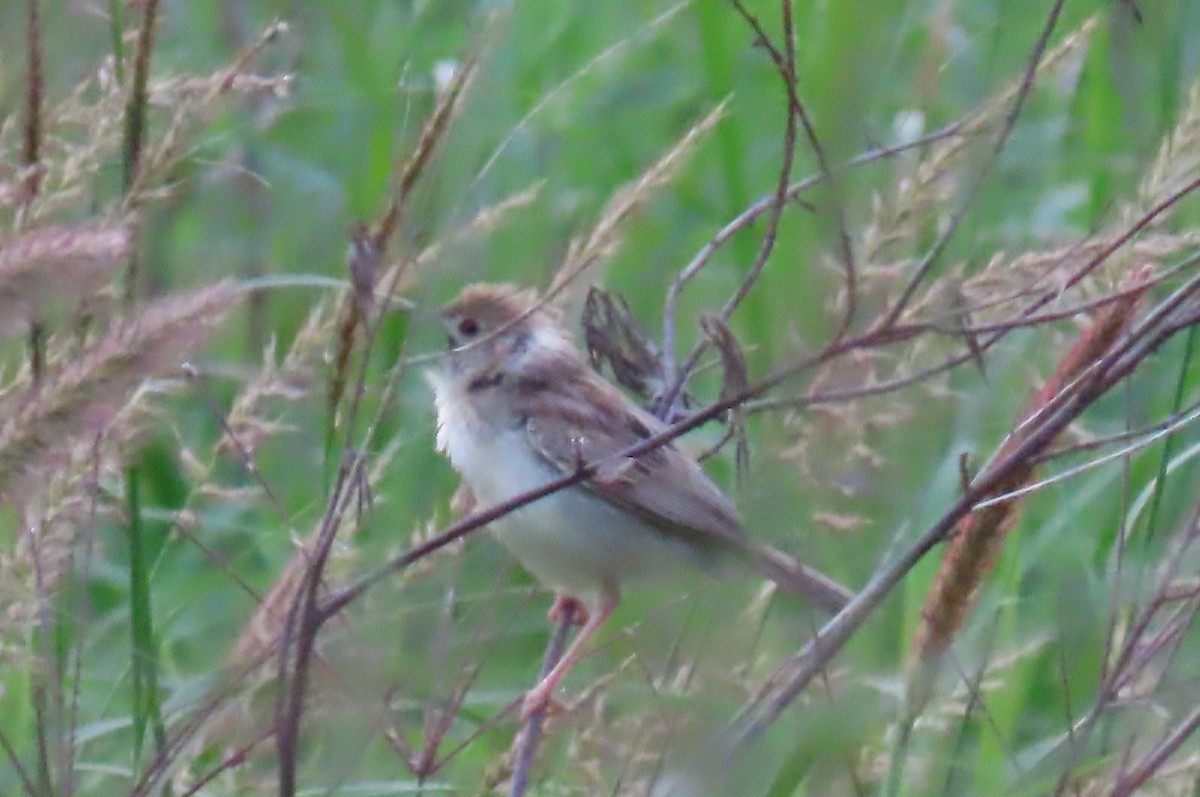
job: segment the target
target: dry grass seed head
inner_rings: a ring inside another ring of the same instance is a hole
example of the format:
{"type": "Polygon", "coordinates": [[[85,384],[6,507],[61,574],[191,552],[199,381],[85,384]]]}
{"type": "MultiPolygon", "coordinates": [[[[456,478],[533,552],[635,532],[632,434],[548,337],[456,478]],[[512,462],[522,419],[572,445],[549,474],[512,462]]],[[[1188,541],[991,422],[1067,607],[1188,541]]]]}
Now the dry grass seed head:
{"type": "MultiPolygon", "coordinates": [[[[43,114],[44,138],[39,166],[43,173],[40,192],[29,207],[29,219],[45,218],[78,206],[85,197],[92,179],[119,149],[122,135],[124,92],[114,75],[112,58],[107,58],[96,71],[83,79],[61,100],[46,105],[43,114]]],[[[13,152],[17,144],[4,134],[8,129],[7,124],[0,133],[0,162],[16,162],[13,152]]],[[[0,207],[13,204],[16,199],[10,191],[0,190],[0,207]]]]}
{"type": "MultiPolygon", "coordinates": [[[[1021,499],[1012,498],[979,508],[962,518],[943,556],[921,610],[920,622],[914,636],[910,655],[909,712],[918,713],[930,699],[941,660],[953,642],[975,605],[980,587],[1000,553],[1009,531],[1016,525],[1021,499]]],[[[1141,292],[1135,292],[1102,308],[1092,323],[1082,331],[1074,345],[1062,356],[1056,369],[1036,394],[1000,448],[999,459],[1013,451],[1037,429],[1037,420],[1103,356],[1131,323],[1141,299],[1141,292]]],[[[1023,487],[1035,477],[1035,469],[1031,459],[1013,463],[991,495],[1001,496],[1023,487]]],[[[1148,271],[1130,278],[1143,284],[1148,271]]]]}
{"type": "MultiPolygon", "coordinates": [[[[305,575],[311,559],[311,552],[321,533],[320,523],[305,540],[297,543],[295,551],[238,637],[229,661],[236,665],[247,665],[253,662],[265,661],[274,650],[299,590],[304,583],[305,575]]],[[[388,468],[400,450],[402,438],[396,437],[375,456],[366,472],[367,489],[374,490],[386,474],[388,468]]],[[[336,573],[326,573],[331,588],[335,588],[342,578],[336,573]]],[[[336,554],[346,553],[347,549],[340,546],[333,549],[336,554]]],[[[337,520],[339,534],[345,517],[339,516],[337,520]]],[[[339,559],[344,563],[353,557],[339,554],[339,559]]],[[[404,572],[406,579],[412,575],[412,570],[404,572]]],[[[357,530],[357,524],[350,524],[351,531],[357,530]]],[[[436,525],[431,524],[430,529],[437,529],[436,525]]]]}
{"type": "Polygon", "coordinates": [[[81,297],[89,295],[108,283],[115,268],[125,260],[131,250],[131,234],[128,226],[106,222],[94,222],[80,225],[57,225],[40,228],[0,241],[0,334],[14,334],[24,331],[29,321],[42,316],[51,300],[61,301],[63,297],[81,297]]]}
{"type": "MultiPolygon", "coordinates": [[[[39,620],[38,601],[56,591],[70,571],[81,542],[97,519],[121,514],[121,507],[96,487],[99,482],[117,483],[123,476],[125,452],[151,423],[169,421],[156,399],[164,393],[177,391],[182,383],[146,382],[133,391],[108,422],[103,437],[81,436],[73,442],[65,441],[63,450],[56,453],[56,468],[41,468],[37,494],[28,498],[22,508],[24,523],[15,547],[0,555],[0,604],[7,607],[0,619],[0,648],[19,649],[28,638],[28,633],[39,620]]],[[[54,346],[49,361],[53,369],[74,356],[75,347],[54,346]]],[[[23,375],[24,389],[28,390],[28,372],[23,375]]]]}
{"type": "Polygon", "coordinates": [[[660,355],[656,346],[647,336],[624,298],[592,286],[587,293],[581,320],[586,351],[592,367],[599,372],[607,365],[615,381],[641,399],[655,399],[666,389],[660,355]]]}
{"type": "MultiPolygon", "coordinates": [[[[97,174],[122,150],[127,87],[117,79],[111,55],[61,99],[45,105],[43,113],[44,140],[37,169],[42,171],[41,190],[30,205],[26,218],[36,220],[72,210],[85,200],[97,174]]],[[[267,95],[273,97],[285,97],[290,86],[290,76],[261,76],[242,74],[248,60],[242,53],[229,65],[208,75],[158,78],[147,87],[151,106],[172,109],[172,116],[157,139],[148,142],[134,195],[137,202],[163,195],[152,193],[154,181],[185,154],[183,133],[197,123],[203,127],[212,115],[212,108],[226,96],[267,95]]],[[[0,164],[19,163],[19,114],[9,114],[0,125],[0,164]]],[[[0,171],[0,208],[15,207],[23,195],[20,189],[27,176],[28,169],[0,171]]],[[[278,27],[272,25],[261,41],[246,49],[256,53],[278,27]]]]}
{"type": "MultiPolygon", "coordinates": [[[[861,290],[889,291],[897,281],[898,267],[912,264],[910,249],[918,244],[924,232],[952,211],[951,204],[956,196],[973,152],[991,141],[989,134],[1000,131],[1015,99],[1021,90],[1023,77],[1018,77],[985,100],[979,108],[965,119],[957,133],[933,145],[928,155],[911,167],[900,169],[893,188],[874,198],[870,217],[863,227],[855,250],[861,253],[861,290]]],[[[1093,17],[1044,56],[1036,71],[1039,79],[1069,65],[1083,50],[1096,21],[1093,17]]],[[[912,317],[915,313],[911,310],[905,317],[912,317]]]]}
{"type": "Polygon", "coordinates": [[[333,307],[328,303],[319,303],[310,312],[304,324],[297,333],[281,363],[276,364],[275,343],[271,343],[264,353],[263,365],[257,376],[248,382],[235,399],[227,415],[225,431],[213,448],[214,457],[223,453],[252,452],[266,439],[286,430],[286,426],[262,416],[268,404],[274,401],[294,402],[302,398],[317,377],[315,369],[332,336],[336,321],[333,307]]]}
{"type": "Polygon", "coordinates": [[[131,317],[115,320],[107,332],[71,356],[70,361],[52,363],[38,388],[9,395],[3,403],[0,425],[0,491],[11,497],[24,494],[35,485],[31,478],[65,454],[76,440],[102,432],[142,380],[179,361],[205,338],[238,298],[238,292],[225,282],[218,285],[151,303],[131,317]]]}
{"type": "MultiPolygon", "coordinates": [[[[492,205],[482,208],[467,222],[431,242],[412,259],[406,256],[390,263],[383,271],[384,277],[376,283],[387,285],[393,281],[390,277],[398,270],[404,270],[408,279],[416,279],[423,269],[438,261],[448,249],[461,242],[479,238],[497,229],[505,223],[512,212],[533,205],[544,183],[540,181],[529,187],[509,196],[492,205]]],[[[397,292],[403,292],[409,285],[402,279],[397,285],[397,292]]]]}
{"type": "MultiPolygon", "coordinates": [[[[924,158],[897,171],[895,184],[873,200],[871,215],[859,233],[854,251],[860,252],[859,307],[882,306],[905,282],[922,236],[948,216],[975,151],[988,145],[1001,129],[1024,80],[1020,75],[995,93],[964,121],[958,133],[934,144],[924,158]]],[[[847,498],[864,489],[881,463],[870,442],[871,432],[913,415],[907,401],[895,393],[813,407],[822,419],[814,423],[793,416],[791,423],[797,436],[818,435],[821,443],[793,445],[785,456],[797,462],[806,484],[814,477],[847,498]],[[819,450],[821,462],[815,466],[810,457],[819,450]]],[[[921,291],[906,310],[904,321],[934,321],[953,327],[987,320],[968,313],[974,304],[994,297],[1000,287],[1017,293],[1035,280],[1045,278],[1046,262],[1063,256],[1061,249],[1039,262],[1022,261],[1016,269],[1008,259],[991,261],[978,276],[965,277],[966,266],[953,266],[921,291]]],[[[924,371],[965,346],[960,337],[916,337],[897,357],[881,352],[865,352],[833,361],[818,372],[809,392],[854,391],[924,371]]],[[[1038,67],[1038,79],[1066,67],[1081,53],[1096,21],[1089,20],[1044,57],[1038,67]]],[[[844,292],[829,303],[830,313],[836,313],[846,302],[844,292]]],[[[839,516],[846,514],[835,507],[822,507],[817,512],[839,516]]],[[[933,379],[923,383],[938,391],[943,380],[933,379]]],[[[830,257],[829,270],[840,273],[840,265],[830,257]]]]}
{"type": "MultiPolygon", "coordinates": [[[[1024,253],[1012,259],[998,252],[983,270],[964,282],[963,291],[976,302],[991,302],[998,293],[1007,293],[1015,297],[1035,286],[1053,288],[1056,282],[1064,285],[1071,276],[1105,251],[1151,208],[1163,202],[1200,176],[1200,82],[1190,90],[1188,104],[1172,131],[1164,137],[1156,157],[1143,176],[1136,201],[1126,203],[1108,229],[1074,245],[1024,253]]],[[[1174,234],[1165,228],[1175,208],[1170,207],[1156,217],[1150,227],[1111,256],[1073,291],[1060,296],[1055,304],[1077,302],[1086,297],[1107,295],[1142,263],[1168,260],[1195,251],[1200,244],[1200,234],[1189,231],[1174,234]]],[[[983,310],[982,319],[1000,320],[1011,314],[1009,305],[993,304],[983,310]]]]}
{"type": "Polygon", "coordinates": [[[546,297],[551,300],[586,271],[610,258],[621,245],[622,224],[645,204],[655,191],[669,182],[701,140],[724,116],[727,102],[722,102],[697,123],[670,149],[654,164],[636,180],[618,189],[609,200],[592,230],[586,237],[573,240],[569,246],[567,255],[547,290],[546,297]]]}
{"type": "Polygon", "coordinates": [[[1179,190],[1200,175],[1200,82],[1196,82],[1189,90],[1187,103],[1170,134],[1166,136],[1160,145],[1156,158],[1144,176],[1139,188],[1138,205],[1127,209],[1126,214],[1132,217],[1157,204],[1179,190]]]}
{"type": "Polygon", "coordinates": [[[161,135],[148,143],[140,164],[132,195],[138,203],[148,198],[163,199],[169,194],[168,189],[152,190],[158,179],[186,156],[191,146],[190,132],[196,127],[205,127],[216,106],[231,96],[264,96],[276,100],[287,97],[292,83],[290,75],[262,76],[242,75],[237,79],[230,79],[229,68],[223,68],[203,77],[167,78],[154,81],[149,88],[150,107],[171,109],[171,116],[161,135]]]}

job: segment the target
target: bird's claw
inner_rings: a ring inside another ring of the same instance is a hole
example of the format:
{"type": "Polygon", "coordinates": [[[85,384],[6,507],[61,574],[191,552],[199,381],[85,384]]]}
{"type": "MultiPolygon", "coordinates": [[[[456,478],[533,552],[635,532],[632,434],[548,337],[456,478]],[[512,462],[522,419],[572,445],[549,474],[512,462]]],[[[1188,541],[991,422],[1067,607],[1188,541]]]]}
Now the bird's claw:
{"type": "Polygon", "coordinates": [[[521,718],[522,724],[527,724],[538,712],[544,712],[544,716],[559,716],[566,713],[566,706],[553,697],[553,685],[543,681],[527,693],[522,701],[521,718]]]}

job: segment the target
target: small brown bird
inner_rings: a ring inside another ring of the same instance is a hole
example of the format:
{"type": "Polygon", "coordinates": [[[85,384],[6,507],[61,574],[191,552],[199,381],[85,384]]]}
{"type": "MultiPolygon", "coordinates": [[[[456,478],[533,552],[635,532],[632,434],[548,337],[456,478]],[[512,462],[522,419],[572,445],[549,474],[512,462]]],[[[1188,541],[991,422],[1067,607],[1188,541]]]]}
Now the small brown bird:
{"type": "Polygon", "coordinates": [[[587,617],[576,639],[554,669],[525,697],[524,717],[548,703],[559,680],[578,660],[587,641],[613,613],[624,585],[655,579],[677,565],[711,566],[726,554],[741,555],[774,582],[834,614],[852,597],[848,589],[780,552],[747,537],[730,500],[704,473],[697,461],[670,443],[630,460],[619,453],[667,428],[590,368],[549,308],[536,306],[536,294],[505,285],[476,284],[467,287],[440,315],[449,333],[450,351],[442,368],[431,376],[436,396],[438,444],[483,506],[507,501],[575,471],[582,462],[599,468],[597,474],[579,485],[552,493],[494,521],[491,528],[501,542],[542,582],[559,593],[556,610],[569,598],[585,608],[587,617]]]}

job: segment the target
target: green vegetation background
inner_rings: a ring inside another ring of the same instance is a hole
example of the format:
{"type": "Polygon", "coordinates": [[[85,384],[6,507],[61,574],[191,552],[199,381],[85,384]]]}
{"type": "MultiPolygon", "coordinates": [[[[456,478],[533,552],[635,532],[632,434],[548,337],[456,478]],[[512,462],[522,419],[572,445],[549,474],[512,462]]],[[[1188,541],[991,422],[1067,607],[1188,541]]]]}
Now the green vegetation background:
{"type": "MultiPolygon", "coordinates": [[[[394,166],[408,153],[434,100],[435,72],[478,51],[483,68],[402,229],[404,245],[414,250],[457,229],[478,210],[535,185],[537,198],[486,235],[455,242],[410,285],[412,299],[433,306],[475,279],[545,286],[574,236],[586,232],[614,191],[638,176],[714,106],[728,100],[727,114],[673,179],[628,226],[625,244],[591,279],[625,296],[652,336],[659,336],[663,294],[678,271],[718,228],[774,185],[779,162],[784,109],[779,78],[752,33],[726,2],[662,3],[173,0],[163,4],[154,75],[208,73],[227,63],[275,18],[289,25],[251,71],[293,75],[290,97],[229,103],[196,135],[167,202],[152,209],[141,228],[148,291],[160,294],[234,275],[344,275],[349,226],[381,212],[394,166]]],[[[163,522],[188,495],[182,449],[205,450],[221,431],[211,406],[225,406],[274,341],[286,347],[320,292],[289,287],[234,315],[202,356],[208,400],[177,396],[141,451],[143,504],[154,537],[151,595],[168,725],[215,679],[256,603],[232,576],[262,594],[321,512],[329,475],[322,384],[278,412],[289,428],[254,454],[284,513],[265,501],[233,502],[200,518],[193,531],[210,551],[206,555],[163,522]]],[[[458,740],[533,682],[549,628],[542,615],[550,601],[490,540],[480,535],[429,572],[376,589],[345,624],[332,624],[320,654],[336,685],[307,722],[302,783],[313,793],[399,793],[417,787],[376,721],[384,713],[419,747],[422,708],[471,666],[482,665],[450,738],[458,740]]],[[[1136,186],[1200,73],[1200,2],[1139,2],[1140,24],[1124,2],[1068,2],[1055,40],[1096,14],[1100,21],[1083,56],[1037,90],[977,203],[941,261],[983,263],[995,253],[1071,243],[1112,219],[1114,206],[1136,186]]],[[[1105,568],[1122,502],[1157,469],[1161,447],[1048,489],[1032,499],[960,646],[965,662],[985,654],[1015,657],[987,698],[987,715],[927,741],[934,769],[964,768],[955,793],[994,794],[1018,781],[1025,761],[1064,729],[1073,710],[1095,685],[1108,618],[1105,568]]],[[[987,455],[1072,336],[1066,325],[1050,333],[1017,335],[981,373],[961,368],[941,398],[911,397],[902,424],[863,433],[880,460],[872,468],[829,454],[832,472],[813,480],[780,455],[794,440],[779,416],[754,421],[750,478],[736,493],[749,527],[858,586],[900,540],[921,532],[957,494],[959,454],[987,455]],[[813,520],[818,511],[856,519],[855,529],[835,531],[813,520]]],[[[889,142],[919,114],[926,132],[954,120],[1021,74],[1043,22],[1047,4],[991,0],[950,3],[845,0],[795,4],[800,87],[834,163],[889,142]]],[[[626,764],[642,754],[630,716],[681,715],[672,739],[734,710],[742,697],[726,675],[744,666],[750,687],[802,640],[812,619],[793,605],[769,615],[762,638],[742,620],[757,585],[734,580],[639,596],[623,608],[599,651],[567,685],[576,694],[601,673],[618,671],[598,726],[625,740],[611,749],[579,728],[566,728],[548,740],[541,772],[564,793],[621,793],[626,764]],[[686,699],[648,680],[677,673],[682,660],[712,680],[712,691],[686,699]]],[[[845,777],[846,757],[864,737],[883,752],[882,730],[897,718],[901,664],[934,563],[930,561],[841,656],[854,682],[833,702],[812,701],[760,744],[742,777],[748,793],[799,794],[845,777]]],[[[63,625],[64,644],[83,634],[81,794],[124,794],[135,764],[130,736],[128,551],[122,527],[105,521],[88,588],[94,614],[63,625]]],[[[734,318],[756,374],[830,333],[829,299],[838,286],[831,215],[792,209],[760,286],[734,318]]],[[[382,438],[401,446],[339,571],[355,572],[406,546],[414,533],[447,523],[456,478],[434,450],[431,395],[416,367],[408,372],[382,438]]],[[[104,4],[50,0],[44,4],[47,96],[61,97],[112,50],[104,4]]],[[[1170,411],[1180,354],[1170,349],[1123,395],[1096,409],[1090,427],[1106,433],[1170,411]]],[[[737,284],[758,245],[753,230],[722,250],[683,297],[683,344],[695,340],[698,314],[719,305],[737,284]]],[[[429,789],[472,793],[512,740],[512,717],[485,732],[435,776],[429,789]]],[[[23,2],[0,3],[0,107],[10,116],[22,103],[23,2]]],[[[28,756],[33,723],[20,664],[3,665],[0,728],[28,756]]],[[[850,171],[840,188],[852,228],[869,218],[872,198],[891,189],[897,166],[884,162],[850,171]]],[[[374,391],[396,357],[438,349],[438,332],[396,317],[376,352],[374,391]]],[[[207,793],[257,793],[272,776],[269,749],[207,793]]],[[[1195,500],[1185,475],[1164,498],[1173,519],[1195,500]]],[[[111,203],[120,176],[118,163],[96,180],[95,206],[111,203]]],[[[269,690],[241,708],[265,723],[272,709],[269,690]]],[[[750,2],[773,33],[779,28],[774,3],[750,2]]],[[[230,460],[225,483],[252,487],[255,481],[230,460]]],[[[710,467],[733,490],[731,457],[710,467]]],[[[0,793],[16,793],[15,777],[0,763],[0,793]]],[[[1198,701],[1198,691],[1182,669],[1181,699],[1198,701]]],[[[801,151],[797,175],[816,171],[811,152],[801,151]]],[[[197,758],[197,770],[218,763],[218,746],[197,758]]],[[[720,434],[714,428],[694,435],[697,449],[720,434]]]]}

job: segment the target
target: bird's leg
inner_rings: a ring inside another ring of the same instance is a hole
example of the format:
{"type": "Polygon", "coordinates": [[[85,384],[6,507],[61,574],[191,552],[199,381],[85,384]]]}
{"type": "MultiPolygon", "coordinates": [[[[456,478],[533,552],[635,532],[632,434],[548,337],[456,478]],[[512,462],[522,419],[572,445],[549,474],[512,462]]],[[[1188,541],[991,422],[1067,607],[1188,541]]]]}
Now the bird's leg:
{"type": "Polygon", "coordinates": [[[545,677],[531,690],[525,696],[522,709],[522,722],[526,721],[536,712],[550,704],[553,693],[561,679],[571,670],[581,657],[585,646],[590,639],[611,616],[619,602],[619,594],[615,588],[605,590],[601,597],[601,604],[596,610],[588,613],[588,618],[563,656],[545,677]]]}
{"type": "Polygon", "coordinates": [[[552,606],[548,611],[547,618],[551,623],[558,623],[566,610],[571,609],[572,625],[584,626],[588,621],[590,614],[585,604],[581,601],[573,597],[564,594],[558,593],[552,606]]]}

